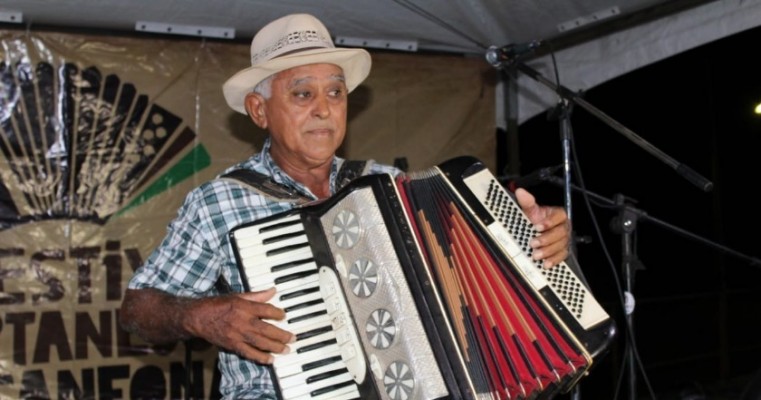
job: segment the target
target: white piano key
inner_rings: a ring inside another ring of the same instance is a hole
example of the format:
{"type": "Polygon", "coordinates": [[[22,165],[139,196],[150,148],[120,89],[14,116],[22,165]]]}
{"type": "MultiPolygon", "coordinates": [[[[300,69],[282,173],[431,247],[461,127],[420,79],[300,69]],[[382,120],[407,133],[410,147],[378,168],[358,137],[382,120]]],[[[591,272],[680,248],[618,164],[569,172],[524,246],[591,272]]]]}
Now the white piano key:
{"type": "Polygon", "coordinates": [[[360,394],[357,385],[349,385],[339,388],[334,391],[325,393],[315,396],[308,394],[291,399],[286,400],[352,400],[360,398],[360,394]]]}
{"type": "MultiPolygon", "coordinates": [[[[306,385],[308,378],[322,373],[344,368],[340,363],[332,363],[313,369],[285,377],[279,377],[278,382],[282,393],[294,387],[299,386],[306,385]]],[[[291,395],[292,397],[296,395],[291,395]]]]}
{"type": "MultiPolygon", "coordinates": [[[[269,251],[273,251],[293,245],[308,242],[308,238],[303,231],[297,234],[288,236],[284,236],[276,240],[272,240],[266,243],[254,243],[252,242],[245,246],[238,245],[239,254],[251,254],[249,255],[263,254],[269,251]]],[[[275,236],[281,236],[280,234],[275,236]]]]}
{"type": "MultiPolygon", "coordinates": [[[[280,300],[280,296],[288,293],[281,293],[279,287],[274,299],[270,301],[270,304],[282,309],[285,309],[292,306],[316,300],[321,300],[322,297],[319,291],[315,291],[294,297],[289,298],[284,300],[280,300]]],[[[311,286],[304,286],[301,290],[316,287],[315,284],[311,286]]],[[[294,290],[289,291],[289,293],[300,290],[298,287],[294,290]]]]}
{"type": "Polygon", "coordinates": [[[292,353],[278,356],[273,364],[274,369],[278,377],[286,377],[298,373],[303,372],[303,367],[306,364],[323,360],[333,357],[340,357],[340,349],[334,345],[332,346],[326,346],[323,351],[317,352],[317,351],[298,354],[292,353]]]}
{"type": "MultiPolygon", "coordinates": [[[[303,367],[305,363],[324,360],[330,357],[335,357],[339,354],[330,354],[326,353],[320,354],[316,353],[310,354],[300,354],[295,357],[288,357],[293,353],[285,355],[280,355],[273,364],[274,369],[278,377],[278,381],[291,376],[305,372],[303,367]]],[[[335,360],[330,362],[326,362],[325,365],[333,365],[337,364],[344,367],[340,359],[335,360]]]]}
{"type": "Polygon", "coordinates": [[[264,232],[259,232],[258,234],[254,234],[254,232],[246,232],[249,234],[243,235],[238,235],[237,232],[235,237],[237,246],[240,248],[244,248],[252,246],[261,245],[268,239],[282,235],[285,235],[304,231],[304,225],[300,223],[296,223],[291,225],[286,226],[281,229],[275,229],[264,232]]]}
{"type": "MultiPolygon", "coordinates": [[[[306,235],[298,235],[300,236],[293,237],[264,245],[251,246],[243,248],[238,247],[238,253],[241,258],[249,259],[253,259],[261,257],[265,257],[269,258],[274,256],[270,256],[265,253],[272,252],[292,246],[304,244],[308,244],[308,239],[306,235]]],[[[284,251],[285,254],[291,254],[287,251],[284,251]]]]}
{"type": "Polygon", "coordinates": [[[312,249],[308,246],[305,246],[291,251],[267,257],[262,257],[246,258],[241,256],[241,261],[248,277],[254,277],[258,274],[271,272],[271,268],[295,260],[304,259],[313,257],[312,249]]]}
{"type": "Polygon", "coordinates": [[[348,372],[343,372],[343,373],[311,383],[306,383],[303,385],[284,390],[282,394],[284,398],[288,398],[309,393],[313,391],[349,381],[353,381],[353,379],[348,372]]]}
{"type": "Polygon", "coordinates": [[[360,399],[360,394],[357,385],[349,385],[337,389],[336,391],[324,393],[320,395],[314,396],[308,395],[300,396],[293,399],[287,399],[290,400],[347,400],[360,399]]]}
{"type": "MultiPolygon", "coordinates": [[[[287,321],[295,319],[319,312],[326,312],[325,303],[321,302],[319,303],[310,305],[292,310],[286,313],[285,321],[287,321]]],[[[296,324],[300,322],[294,322],[293,323],[287,322],[289,324],[296,324]]]]}
{"type": "Polygon", "coordinates": [[[299,335],[303,334],[310,333],[317,330],[330,329],[331,327],[329,317],[324,315],[319,316],[305,321],[309,322],[298,326],[292,325],[289,331],[295,335],[299,335]]]}
{"type": "MultiPolygon", "coordinates": [[[[290,344],[289,345],[290,352],[286,354],[273,353],[274,359],[273,365],[278,367],[286,365],[291,362],[290,359],[297,359],[299,354],[304,354],[309,352],[309,350],[302,351],[301,353],[298,353],[300,349],[319,343],[325,342],[334,339],[334,335],[332,331],[325,331],[325,332],[317,334],[308,338],[302,339],[290,344]]],[[[327,345],[319,347],[320,349],[328,346],[327,345]]]]}
{"type": "MultiPolygon", "coordinates": [[[[297,352],[299,349],[318,343],[330,340],[335,339],[335,333],[332,331],[328,331],[313,336],[305,339],[299,340],[289,345],[290,350],[291,350],[289,354],[297,352]]],[[[281,354],[275,354],[276,361],[278,357],[284,356],[281,354]]]]}
{"type": "MultiPolygon", "coordinates": [[[[246,227],[237,229],[234,234],[237,241],[253,236],[257,236],[262,235],[262,229],[265,228],[271,227],[278,224],[290,222],[300,221],[301,217],[298,213],[287,217],[272,220],[265,223],[260,223],[255,225],[251,225],[246,227]]],[[[274,228],[271,230],[279,230],[274,228]]],[[[294,225],[300,225],[299,223],[294,225]]]]}
{"type": "Polygon", "coordinates": [[[263,284],[256,283],[250,286],[250,291],[258,291],[267,289],[271,287],[277,287],[277,293],[291,292],[293,290],[306,287],[316,286],[320,284],[315,279],[315,274],[309,274],[299,278],[297,278],[286,282],[282,282],[276,285],[272,282],[266,282],[263,284]]]}
{"type": "MultiPolygon", "coordinates": [[[[277,285],[278,293],[283,292],[290,291],[291,289],[298,288],[303,286],[312,285],[319,285],[319,278],[317,274],[313,274],[302,278],[296,279],[286,282],[277,285]]],[[[272,285],[266,286],[271,287],[272,285]]]]}
{"type": "Polygon", "coordinates": [[[265,272],[254,275],[247,275],[255,279],[255,285],[250,284],[251,288],[255,287],[264,286],[268,287],[273,285],[276,279],[293,274],[309,271],[316,271],[318,267],[314,261],[311,261],[296,265],[273,272],[265,272]]]}
{"type": "Polygon", "coordinates": [[[330,316],[326,314],[318,315],[313,317],[295,322],[288,322],[288,320],[274,321],[272,324],[282,329],[286,330],[294,334],[297,334],[309,331],[317,325],[328,325],[331,323],[330,316]]]}

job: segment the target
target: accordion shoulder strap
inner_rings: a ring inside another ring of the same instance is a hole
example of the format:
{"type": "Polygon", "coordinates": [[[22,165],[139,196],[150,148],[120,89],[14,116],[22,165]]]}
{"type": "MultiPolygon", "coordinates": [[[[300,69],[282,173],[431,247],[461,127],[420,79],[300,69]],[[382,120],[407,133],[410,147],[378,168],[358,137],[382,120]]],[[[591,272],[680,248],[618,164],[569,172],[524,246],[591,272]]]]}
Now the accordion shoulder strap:
{"type": "Polygon", "coordinates": [[[368,173],[374,163],[374,160],[344,160],[338,172],[336,180],[336,190],[340,189],[353,180],[368,173]]]}
{"type": "Polygon", "coordinates": [[[242,169],[237,169],[220,176],[220,179],[235,182],[242,186],[259,194],[277,201],[294,202],[300,203],[309,200],[295,190],[274,181],[268,176],[252,170],[242,169]]]}
{"type": "MultiPolygon", "coordinates": [[[[235,169],[223,175],[218,179],[233,181],[264,196],[280,201],[302,203],[310,200],[305,197],[295,190],[272,180],[269,176],[263,174],[256,171],[245,169],[235,169]]],[[[369,172],[374,160],[344,160],[338,172],[336,180],[336,190],[340,189],[354,179],[369,172]]]]}

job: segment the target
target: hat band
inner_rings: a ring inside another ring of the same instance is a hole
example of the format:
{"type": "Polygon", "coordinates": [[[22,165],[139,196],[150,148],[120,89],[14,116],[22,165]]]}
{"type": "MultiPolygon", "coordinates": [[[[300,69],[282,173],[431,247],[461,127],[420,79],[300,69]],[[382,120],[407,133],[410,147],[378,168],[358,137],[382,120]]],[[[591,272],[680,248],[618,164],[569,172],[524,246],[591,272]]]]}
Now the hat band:
{"type": "Polygon", "coordinates": [[[323,49],[326,47],[320,46],[315,46],[313,47],[307,47],[293,50],[279,54],[271,58],[271,60],[272,60],[290,55],[296,53],[317,49],[323,49]]]}
{"type": "Polygon", "coordinates": [[[275,54],[286,48],[308,43],[313,43],[317,45],[309,48],[333,48],[332,42],[329,36],[315,30],[303,30],[291,32],[283,36],[270,46],[263,49],[252,56],[252,65],[256,65],[261,61],[282,56],[296,51],[303,50],[303,48],[287,51],[282,54],[275,54]]]}

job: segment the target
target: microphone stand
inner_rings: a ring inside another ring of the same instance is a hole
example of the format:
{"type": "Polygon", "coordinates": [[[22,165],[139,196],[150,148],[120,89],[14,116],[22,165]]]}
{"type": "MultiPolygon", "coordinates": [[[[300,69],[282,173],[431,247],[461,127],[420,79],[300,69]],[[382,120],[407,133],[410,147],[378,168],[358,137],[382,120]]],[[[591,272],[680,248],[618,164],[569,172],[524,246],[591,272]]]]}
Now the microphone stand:
{"type": "MultiPolygon", "coordinates": [[[[560,120],[560,132],[562,144],[562,150],[564,185],[564,205],[567,215],[569,221],[573,221],[571,187],[571,148],[572,126],[570,122],[570,118],[572,109],[572,104],[565,99],[561,99],[556,109],[556,113],[560,120]]],[[[572,389],[570,395],[571,400],[581,400],[581,392],[580,385],[575,385],[572,389]]],[[[571,256],[576,256],[576,246],[573,234],[573,230],[571,230],[570,250],[571,256]]]]}
{"type": "MultiPolygon", "coordinates": [[[[761,267],[761,259],[752,257],[668,223],[648,215],[647,213],[628,204],[624,195],[617,194],[614,200],[609,199],[590,191],[571,184],[570,188],[594,199],[600,204],[605,204],[618,210],[618,215],[611,224],[614,232],[622,235],[622,268],[625,280],[624,307],[628,337],[624,354],[628,376],[629,399],[636,400],[636,373],[637,365],[636,348],[633,335],[633,323],[634,299],[633,294],[635,272],[644,268],[634,250],[633,241],[634,234],[640,220],[653,223],[666,229],[740,259],[746,261],[752,266],[761,267]]],[[[559,177],[543,174],[538,178],[567,189],[567,182],[559,177]]]]}
{"type": "MultiPolygon", "coordinates": [[[[713,183],[700,175],[690,168],[678,162],[658,149],[626,127],[581,98],[578,94],[546,78],[534,69],[519,61],[520,57],[515,57],[507,60],[503,59],[493,62],[488,52],[487,59],[495,68],[499,69],[509,77],[516,76],[516,70],[523,73],[557,93],[561,99],[561,121],[561,132],[563,143],[563,152],[565,172],[565,206],[569,219],[572,223],[571,202],[570,143],[570,129],[569,112],[571,104],[578,104],[631,141],[647,151],[663,162],[670,166],[686,179],[704,191],[712,190],[713,183]],[[509,73],[504,72],[507,66],[509,73]]],[[[633,268],[631,268],[631,255],[626,255],[624,260],[626,285],[626,301],[631,300],[632,312],[627,312],[628,333],[630,337],[633,330],[631,325],[633,321],[633,300],[631,283],[633,282],[633,268]]],[[[634,357],[633,337],[631,341],[627,341],[627,354],[629,359],[630,400],[636,400],[636,372],[634,368],[634,357]]],[[[624,235],[625,252],[630,251],[630,231],[624,235]]],[[[573,400],[580,400],[579,390],[576,386],[571,394],[573,400]]],[[[572,254],[575,250],[572,246],[571,250],[572,254]]],[[[635,222],[630,226],[636,226],[635,222]]]]}
{"type": "Polygon", "coordinates": [[[635,303],[633,295],[635,274],[638,269],[644,269],[633,249],[633,237],[637,227],[638,217],[641,212],[627,205],[623,195],[617,194],[614,203],[619,208],[619,216],[615,218],[612,227],[614,232],[622,235],[622,270],[625,281],[624,289],[624,309],[627,326],[627,334],[630,338],[626,342],[624,357],[628,374],[629,399],[636,399],[637,392],[636,377],[637,360],[634,342],[633,312],[635,307],[635,303]]]}

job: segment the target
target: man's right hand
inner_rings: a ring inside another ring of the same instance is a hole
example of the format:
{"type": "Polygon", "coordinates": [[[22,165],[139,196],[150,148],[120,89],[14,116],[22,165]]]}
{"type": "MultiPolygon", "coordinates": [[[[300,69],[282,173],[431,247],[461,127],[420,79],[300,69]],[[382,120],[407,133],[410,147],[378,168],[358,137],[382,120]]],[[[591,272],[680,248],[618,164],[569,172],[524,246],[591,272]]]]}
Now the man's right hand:
{"type": "Polygon", "coordinates": [[[247,359],[261,363],[271,363],[273,359],[272,353],[286,353],[290,350],[287,345],[296,339],[293,334],[277,327],[265,320],[282,320],[285,316],[284,310],[267,303],[274,295],[276,290],[272,288],[266,291],[201,298],[177,297],[156,289],[126,289],[120,313],[120,324],[126,331],[137,335],[149,343],[161,344],[198,337],[247,359]]]}
{"type": "Polygon", "coordinates": [[[288,353],[288,344],[295,340],[295,336],[291,333],[275,326],[264,320],[281,320],[286,317],[284,311],[266,302],[275,295],[275,287],[264,291],[239,294],[234,294],[202,299],[191,308],[183,323],[188,331],[195,336],[203,338],[213,344],[235,353],[244,358],[261,363],[272,364],[273,358],[272,353],[288,353]]]}

